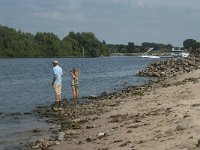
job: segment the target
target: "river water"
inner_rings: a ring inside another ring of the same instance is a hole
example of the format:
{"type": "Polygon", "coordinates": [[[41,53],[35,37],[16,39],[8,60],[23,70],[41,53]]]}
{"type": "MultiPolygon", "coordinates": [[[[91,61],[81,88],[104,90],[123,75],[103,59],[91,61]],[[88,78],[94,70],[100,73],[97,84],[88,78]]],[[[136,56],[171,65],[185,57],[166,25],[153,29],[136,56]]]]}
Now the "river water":
{"type": "MultiPolygon", "coordinates": [[[[34,129],[41,128],[45,129],[48,125],[43,121],[38,120],[34,115],[28,114],[37,106],[44,105],[48,105],[55,101],[51,86],[52,76],[52,67],[51,62],[55,59],[51,58],[15,58],[11,59],[7,58],[0,60],[1,67],[0,68],[0,149],[12,149],[13,146],[25,143],[31,140],[37,139],[37,136],[30,132],[34,129]]],[[[158,60],[156,59],[145,59],[132,56],[125,56],[121,57],[114,57],[92,58],[58,58],[60,65],[63,69],[64,74],[63,79],[63,83],[62,96],[70,99],[72,96],[70,78],[70,71],[73,66],[80,68],[79,91],[79,97],[93,95],[100,95],[103,91],[110,92],[122,89],[125,86],[142,84],[148,81],[148,78],[140,77],[135,76],[138,72],[146,67],[151,63],[158,60]]]]}

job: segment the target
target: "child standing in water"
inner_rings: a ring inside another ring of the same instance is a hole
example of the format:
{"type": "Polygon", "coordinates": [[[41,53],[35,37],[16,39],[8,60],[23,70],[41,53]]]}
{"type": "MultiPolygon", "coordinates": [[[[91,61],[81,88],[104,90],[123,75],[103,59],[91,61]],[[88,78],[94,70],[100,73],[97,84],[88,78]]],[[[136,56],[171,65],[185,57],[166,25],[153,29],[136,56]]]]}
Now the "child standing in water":
{"type": "Polygon", "coordinates": [[[71,83],[73,95],[73,99],[76,100],[78,97],[78,86],[79,82],[78,84],[78,78],[80,74],[80,70],[76,67],[73,67],[71,71],[71,75],[72,83],[71,83]]]}

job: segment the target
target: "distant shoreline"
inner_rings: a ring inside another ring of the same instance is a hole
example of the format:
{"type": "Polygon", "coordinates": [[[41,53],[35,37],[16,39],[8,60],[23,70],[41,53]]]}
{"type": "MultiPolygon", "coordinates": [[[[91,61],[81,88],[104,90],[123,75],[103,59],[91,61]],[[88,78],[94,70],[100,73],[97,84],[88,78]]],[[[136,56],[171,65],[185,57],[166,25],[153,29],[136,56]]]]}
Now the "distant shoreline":
{"type": "MultiPolygon", "coordinates": [[[[65,56],[58,57],[60,56],[55,57],[39,56],[26,56],[12,57],[0,56],[0,60],[2,58],[96,58],[103,57],[118,56],[140,56],[144,54],[145,53],[111,53],[107,56],[101,56],[97,57],[83,56],[85,57],[81,56],[67,56],[63,57],[65,56]]],[[[157,52],[159,53],[154,52],[153,54],[152,52],[152,55],[163,56],[170,56],[170,53],[162,52],[164,53],[157,52]]]]}

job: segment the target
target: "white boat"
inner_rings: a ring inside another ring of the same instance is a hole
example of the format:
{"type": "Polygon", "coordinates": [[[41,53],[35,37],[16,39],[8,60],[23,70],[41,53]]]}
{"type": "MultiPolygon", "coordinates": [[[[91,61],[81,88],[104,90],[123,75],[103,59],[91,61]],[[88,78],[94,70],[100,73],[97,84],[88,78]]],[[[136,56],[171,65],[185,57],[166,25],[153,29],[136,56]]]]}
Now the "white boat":
{"type": "Polygon", "coordinates": [[[151,48],[141,56],[138,57],[147,58],[160,58],[160,56],[152,55],[149,54],[150,51],[154,49],[152,48],[151,48]]]}
{"type": "Polygon", "coordinates": [[[143,55],[140,57],[145,58],[160,58],[160,56],[150,55],[143,55]]]}
{"type": "Polygon", "coordinates": [[[172,48],[171,56],[176,57],[183,57],[184,58],[189,56],[189,53],[185,50],[179,50],[181,49],[177,50],[174,50],[176,49],[172,48]]]}

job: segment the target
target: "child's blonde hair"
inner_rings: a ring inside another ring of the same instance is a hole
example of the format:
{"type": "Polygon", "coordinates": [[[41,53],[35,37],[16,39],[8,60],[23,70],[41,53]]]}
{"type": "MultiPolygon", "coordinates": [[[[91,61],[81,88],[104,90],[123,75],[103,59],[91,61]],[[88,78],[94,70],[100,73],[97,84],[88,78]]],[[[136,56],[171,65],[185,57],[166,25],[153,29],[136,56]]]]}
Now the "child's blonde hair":
{"type": "Polygon", "coordinates": [[[76,76],[78,77],[80,75],[80,71],[78,67],[73,67],[72,69],[72,73],[76,76]]]}

